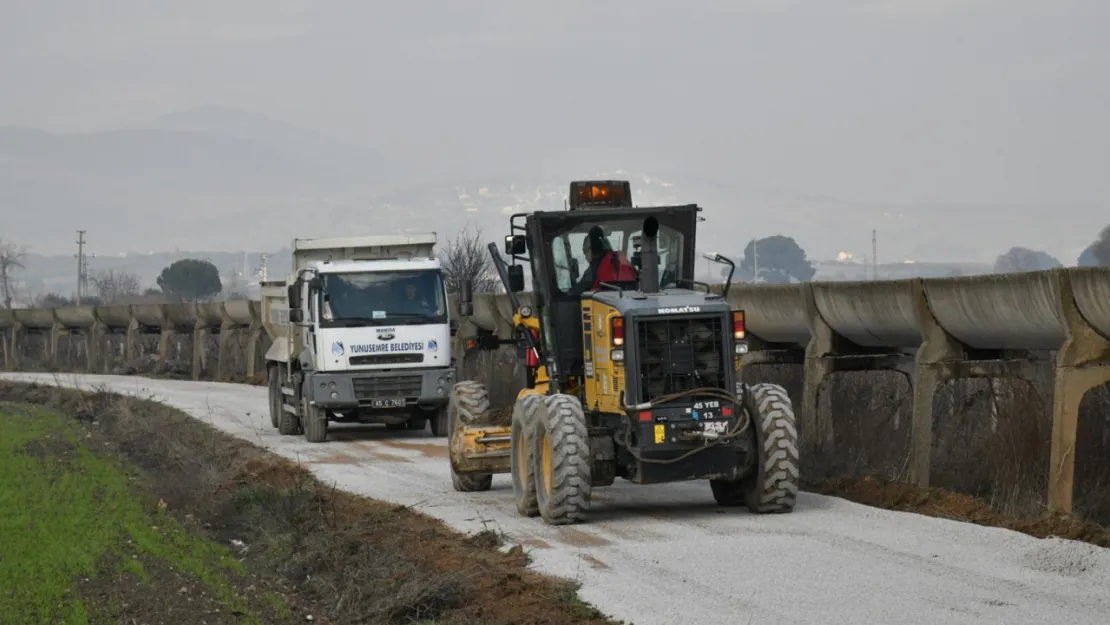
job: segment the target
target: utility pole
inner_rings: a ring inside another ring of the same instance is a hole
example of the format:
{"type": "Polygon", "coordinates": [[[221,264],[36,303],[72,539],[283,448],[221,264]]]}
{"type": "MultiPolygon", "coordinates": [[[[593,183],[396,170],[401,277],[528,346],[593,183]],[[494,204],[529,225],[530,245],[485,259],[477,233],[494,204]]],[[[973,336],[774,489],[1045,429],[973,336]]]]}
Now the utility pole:
{"type": "Polygon", "coordinates": [[[878,280],[877,265],[877,230],[873,228],[872,233],[872,250],[873,280],[878,280]]]}
{"type": "Polygon", "coordinates": [[[78,243],[78,252],[75,256],[77,259],[77,287],[75,301],[76,306],[81,307],[81,297],[87,293],[87,259],[84,250],[85,239],[84,241],[85,230],[77,230],[78,236],[77,245],[78,243]]]}

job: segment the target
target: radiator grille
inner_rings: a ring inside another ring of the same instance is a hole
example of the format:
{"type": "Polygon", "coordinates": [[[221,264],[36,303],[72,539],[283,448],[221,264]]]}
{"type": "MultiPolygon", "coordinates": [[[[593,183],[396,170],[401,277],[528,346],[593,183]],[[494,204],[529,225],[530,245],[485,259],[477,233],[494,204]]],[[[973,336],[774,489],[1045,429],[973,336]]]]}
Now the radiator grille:
{"type": "Polygon", "coordinates": [[[396,398],[415,398],[420,395],[422,387],[422,375],[398,375],[396,376],[368,377],[360,377],[354,378],[353,383],[355,395],[358,400],[396,398]]]}
{"type": "Polygon", "coordinates": [[[725,317],[696,317],[674,316],[663,318],[638,321],[636,325],[636,346],[641,386],[639,401],[646,402],[658,396],[700,387],[725,388],[728,373],[724,339],[725,317]]]}
{"type": "Polygon", "coordinates": [[[409,354],[382,354],[355,356],[349,358],[350,365],[372,365],[421,363],[424,361],[424,353],[411,353],[409,354]]]}

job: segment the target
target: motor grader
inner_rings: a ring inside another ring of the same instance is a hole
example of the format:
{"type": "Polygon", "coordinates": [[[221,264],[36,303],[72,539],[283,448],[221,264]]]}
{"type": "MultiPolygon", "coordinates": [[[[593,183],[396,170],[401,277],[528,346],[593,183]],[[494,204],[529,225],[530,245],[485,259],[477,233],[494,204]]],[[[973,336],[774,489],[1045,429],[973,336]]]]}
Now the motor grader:
{"type": "MultiPolygon", "coordinates": [[[[744,310],[732,310],[726,298],[735,264],[716,253],[705,256],[732,267],[722,293],[694,279],[696,232],[700,209],[696,204],[634,208],[628,181],[573,181],[565,210],[512,215],[504,246],[507,263],[494,242],[488,247],[511,303],[513,336],[501,337],[487,330],[462,340],[466,351],[515,346],[524,361],[524,383],[513,406],[511,425],[493,425],[486,386],[471,379],[455,383],[449,396],[448,425],[452,480],[456,491],[490,490],[494,473],[510,473],[518,513],[558,526],[583,520],[594,488],[613,484],[617,477],[640,485],[708,479],[714,499],[722,506],[746,506],[755,513],[791,512],[798,492],[798,444],[792,403],[782,387],[771,384],[748,385],[740,381],[740,359],[747,350],[744,310]],[[525,263],[530,265],[534,305],[521,303],[525,263]]],[[[464,282],[459,299],[463,317],[473,314],[472,286],[464,282]]]]}

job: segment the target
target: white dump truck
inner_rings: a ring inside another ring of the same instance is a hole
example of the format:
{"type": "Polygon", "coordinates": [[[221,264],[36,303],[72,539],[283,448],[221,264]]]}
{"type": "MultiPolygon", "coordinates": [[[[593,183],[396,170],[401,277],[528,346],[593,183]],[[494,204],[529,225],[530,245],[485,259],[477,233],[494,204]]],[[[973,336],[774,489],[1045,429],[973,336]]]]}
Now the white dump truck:
{"type": "Polygon", "coordinates": [[[437,240],[435,233],[424,234],[293,240],[292,257],[293,273],[284,281],[262,283],[263,322],[273,342],[266,354],[271,422],[283,435],[303,434],[308,442],[324,442],[330,422],[380,423],[394,429],[422,430],[429,423],[434,436],[447,435],[447,399],[456,378],[451,345],[452,321],[441,266],[433,251],[437,240]]]}

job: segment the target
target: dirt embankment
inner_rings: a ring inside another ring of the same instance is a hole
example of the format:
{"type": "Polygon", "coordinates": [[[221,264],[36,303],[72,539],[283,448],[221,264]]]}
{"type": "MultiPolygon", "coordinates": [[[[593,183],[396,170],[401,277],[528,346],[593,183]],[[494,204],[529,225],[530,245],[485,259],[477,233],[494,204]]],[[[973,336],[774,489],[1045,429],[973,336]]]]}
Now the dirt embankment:
{"type": "MultiPolygon", "coordinates": [[[[442,523],[408,509],[336,491],[316,481],[308,471],[249,444],[219,432],[166,405],[105,393],[80,393],[51,386],[0,382],[0,401],[39,405],[73,417],[80,425],[80,443],[98,456],[118,458],[137,469],[133,486],[152,514],[167,514],[186,531],[228,547],[239,564],[228,574],[229,592],[250,602],[269,601],[275,606],[266,622],[474,625],[613,624],[606,617],[577,599],[575,585],[539,575],[527,569],[528,558],[520,546],[500,552],[501,537],[491,531],[468,537],[449,530],[442,523]]],[[[74,579],[74,588],[97,610],[111,612],[110,622],[180,622],[181,614],[191,614],[210,624],[244,622],[241,615],[187,580],[173,567],[149,566],[145,573],[101,561],[99,571],[84,581],[74,579]]]]}

